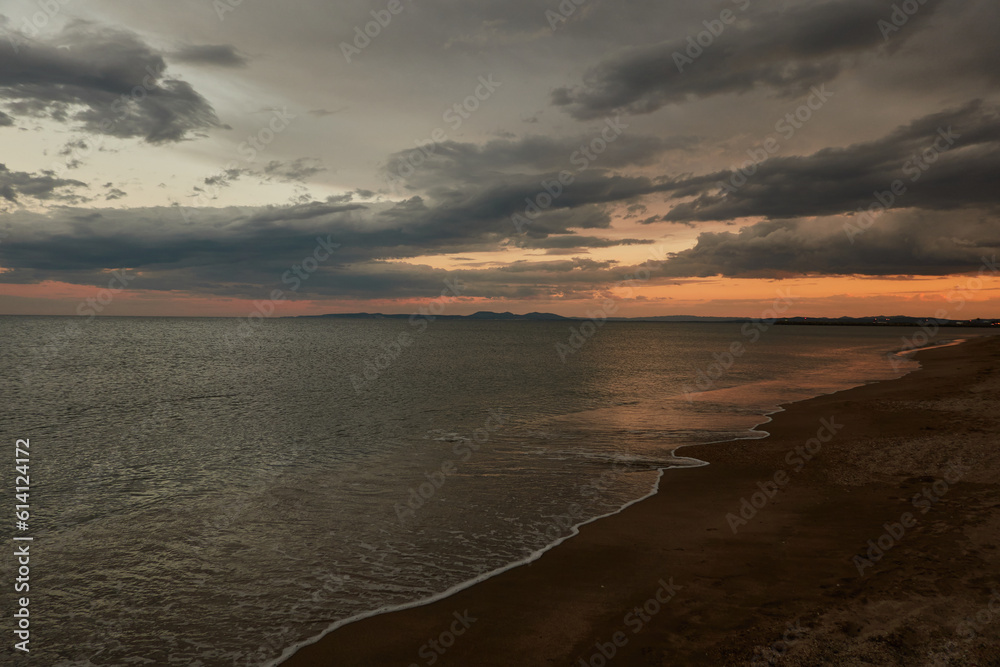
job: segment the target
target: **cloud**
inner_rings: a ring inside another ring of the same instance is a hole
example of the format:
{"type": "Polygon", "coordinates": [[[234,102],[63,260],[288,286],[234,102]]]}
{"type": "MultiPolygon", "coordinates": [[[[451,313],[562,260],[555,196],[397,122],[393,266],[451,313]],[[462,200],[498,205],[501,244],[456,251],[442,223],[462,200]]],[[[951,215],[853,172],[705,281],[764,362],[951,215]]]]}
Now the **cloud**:
{"type": "MultiPolygon", "coordinates": [[[[445,278],[467,282],[466,296],[517,298],[534,297],[590,298],[635,269],[609,261],[576,256],[571,259],[533,262],[520,260],[497,266],[446,271],[399,260],[427,255],[499,250],[497,235],[434,225],[435,210],[418,197],[389,206],[318,203],[296,206],[199,210],[192,226],[174,208],[106,209],[56,208],[46,214],[20,212],[8,215],[8,236],[0,247],[0,283],[32,283],[53,280],[97,286],[106,281],[106,269],[128,267],[141,274],[132,286],[137,289],[185,291],[204,295],[258,297],[281,285],[281,277],[325,239],[341,245],[301,287],[301,298],[426,298],[438,293],[445,278]]],[[[896,210],[880,218],[853,245],[843,227],[853,220],[844,216],[759,222],[736,232],[702,233],[694,247],[672,255],[656,273],[652,284],[679,277],[715,276],[777,278],[799,275],[941,275],[978,269],[982,257],[992,257],[1000,248],[1000,223],[990,211],[968,210],[959,213],[896,210]]],[[[652,243],[645,239],[612,239],[572,234],[517,238],[516,246],[556,254],[586,254],[586,249],[652,243]]]]}
{"type": "Polygon", "coordinates": [[[154,144],[182,141],[195,132],[223,126],[209,102],[187,82],[167,77],[165,59],[133,33],[75,20],[49,39],[26,42],[15,53],[12,45],[0,42],[0,104],[6,104],[6,111],[16,117],[46,117],[60,122],[75,124],[84,131],[124,138],[138,137],[154,144]]]}
{"type": "Polygon", "coordinates": [[[624,219],[637,218],[647,213],[648,209],[646,206],[640,203],[630,204],[626,209],[626,213],[623,217],[624,219]]]}
{"type": "Polygon", "coordinates": [[[304,182],[312,176],[327,170],[317,158],[299,158],[291,161],[284,161],[272,160],[263,167],[263,174],[285,182],[297,181],[304,182]]]}
{"type": "MultiPolygon", "coordinates": [[[[260,294],[263,287],[276,283],[285,271],[311,253],[320,238],[342,244],[308,289],[336,295],[349,283],[362,290],[353,276],[359,271],[368,277],[367,295],[374,296],[382,280],[374,275],[380,271],[393,272],[401,260],[432,254],[455,254],[502,250],[509,233],[500,233],[510,221],[494,219],[473,224],[455,224],[466,214],[432,205],[417,197],[406,201],[378,205],[314,202],[301,205],[190,210],[185,217],[177,207],[118,209],[55,208],[46,213],[16,212],[5,217],[11,229],[0,249],[1,282],[21,283],[47,280],[99,284],[106,269],[128,267],[143,273],[134,286],[141,289],[179,289],[214,294],[260,294]]],[[[570,235],[572,242],[544,241],[544,232],[525,239],[526,247],[602,247],[649,242],[639,239],[609,240],[593,236],[570,235]]],[[[546,214],[552,217],[539,225],[560,229],[570,224],[606,225],[604,214],[588,207],[580,211],[559,211],[546,214]]],[[[562,262],[513,269],[514,273],[545,275],[567,272],[571,264],[562,262]]],[[[580,260],[574,266],[592,272],[610,267],[580,260]]],[[[393,287],[413,294],[418,283],[393,287]]],[[[518,290],[526,290],[528,278],[517,278],[518,290]]]]}
{"type": "Polygon", "coordinates": [[[653,137],[641,135],[622,135],[595,161],[583,160],[583,150],[591,137],[581,135],[556,139],[533,136],[515,140],[500,139],[481,144],[445,142],[414,150],[424,158],[411,171],[401,170],[409,178],[405,181],[393,180],[393,169],[400,169],[398,160],[407,160],[416,154],[408,151],[396,152],[384,168],[388,182],[420,194],[382,214],[424,220],[428,226],[448,230],[445,236],[452,236],[458,229],[463,234],[486,235],[494,239],[523,234],[533,238],[569,233],[573,229],[610,228],[612,218],[602,205],[630,200],[667,189],[664,184],[644,176],[627,176],[617,173],[617,169],[655,164],[665,151],[685,150],[699,141],[691,137],[653,137]],[[513,224],[514,215],[531,221],[527,226],[513,224]],[[559,179],[568,173],[571,180],[559,179]]]}
{"type": "MultiPolygon", "coordinates": [[[[853,66],[858,57],[878,51],[886,42],[877,22],[891,17],[893,3],[888,0],[835,0],[791,5],[780,11],[749,5],[744,13],[737,4],[729,8],[735,22],[723,24],[717,13],[705,19],[716,24],[717,38],[702,24],[690,33],[693,38],[704,31],[712,38],[708,45],[691,47],[687,36],[652,45],[632,48],[606,60],[585,73],[581,86],[556,88],[552,95],[552,104],[566,108],[577,119],[591,119],[623,110],[633,113],[650,113],[666,105],[717,95],[746,93],[763,88],[791,98],[808,92],[810,88],[833,80],[853,66]]],[[[892,48],[900,48],[935,11],[937,3],[927,3],[910,19],[904,29],[893,37],[892,48]]]]}
{"type": "MultiPolygon", "coordinates": [[[[557,173],[563,170],[576,171],[580,166],[574,162],[599,134],[603,124],[593,133],[558,138],[536,135],[513,139],[495,139],[482,144],[448,141],[396,152],[390,155],[384,170],[393,177],[402,179],[414,187],[426,187],[457,181],[468,182],[479,181],[485,177],[499,178],[503,175],[557,173]]],[[[690,150],[699,144],[700,139],[693,136],[668,136],[664,137],[626,133],[616,137],[594,163],[593,169],[612,169],[653,165],[668,151],[690,150]]]]}
{"type": "MultiPolygon", "coordinates": [[[[224,169],[208,177],[204,178],[203,183],[208,186],[218,188],[227,187],[233,182],[245,175],[254,173],[252,170],[244,168],[235,168],[224,169]]],[[[196,190],[200,191],[202,190],[196,187],[196,190]]]]}
{"type": "Polygon", "coordinates": [[[219,45],[186,45],[181,47],[169,54],[169,58],[174,61],[189,64],[211,65],[225,67],[245,67],[249,60],[233,46],[228,44],[219,45]]]}
{"type": "Polygon", "coordinates": [[[976,271],[1000,251],[1000,220],[994,211],[973,210],[956,213],[917,211],[891,212],[876,219],[863,235],[854,237],[845,230],[845,225],[855,225],[856,220],[839,216],[814,219],[797,219],[760,222],[743,228],[737,232],[708,232],[700,234],[695,247],[678,253],[665,264],[664,274],[671,276],[709,276],[779,278],[797,275],[854,275],[877,276],[910,275],[944,275],[976,271]]]}
{"type": "Polygon", "coordinates": [[[58,155],[63,156],[67,156],[75,154],[81,151],[86,151],[89,147],[87,143],[84,139],[70,140],[59,150],[58,155]]]}
{"type": "MultiPolygon", "coordinates": [[[[106,269],[128,266],[143,273],[137,288],[186,290],[215,294],[258,294],[314,248],[319,237],[342,245],[302,294],[384,297],[415,293],[438,278],[439,272],[405,263],[421,256],[536,249],[554,254],[586,254],[587,249],[650,243],[642,238],[612,239],[578,231],[609,229],[614,205],[623,203],[628,214],[643,215],[635,200],[653,194],[695,198],[674,208],[667,218],[720,219],[754,216],[775,218],[736,232],[701,234],[695,247],[677,254],[667,264],[667,276],[739,275],[778,276],[799,273],[855,273],[876,275],[906,272],[938,274],[970,267],[979,248],[990,251],[997,224],[986,212],[996,205],[995,179],[1000,129],[994,109],[979,101],[962,107],[918,119],[875,141],[821,151],[805,157],[773,158],[759,165],[757,176],[732,195],[716,195],[718,181],[730,172],[667,179],[623,175],[597,168],[581,171],[550,203],[532,214],[523,234],[518,234],[510,218],[537,199],[557,155],[566,148],[562,143],[501,141],[478,146],[456,144],[441,152],[441,161],[427,165],[424,192],[401,201],[353,203],[355,196],[371,199],[372,192],[359,190],[324,201],[285,206],[188,209],[183,216],[178,208],[96,209],[55,208],[45,214],[21,212],[6,217],[14,225],[0,249],[3,282],[99,281],[106,269]],[[843,230],[846,217],[812,221],[804,218],[854,212],[856,202],[868,203],[874,190],[888,188],[906,160],[934,143],[948,127],[957,136],[956,145],[936,158],[898,208],[914,209],[883,217],[854,247],[843,230]],[[964,228],[955,233],[935,211],[966,212],[979,210],[979,218],[960,217],[964,228]],[[449,177],[463,165],[483,176],[472,182],[449,177]]],[[[571,260],[490,267],[468,274],[483,295],[582,293],[599,288],[598,280],[614,281],[623,268],[577,257],[571,260]]],[[[314,163],[277,162],[271,173],[313,169],[314,163]]],[[[621,164],[650,159],[662,145],[648,151],[630,149],[621,164]]]]}
{"type": "Polygon", "coordinates": [[[657,215],[647,217],[639,221],[642,224],[647,225],[657,223],[666,223],[686,226],[691,228],[695,227],[694,223],[686,220],[674,220],[668,215],[657,215]]]}
{"type": "Polygon", "coordinates": [[[347,109],[346,105],[333,110],[329,110],[324,108],[312,109],[308,111],[310,115],[321,118],[330,116],[338,114],[347,109]]]}
{"type": "Polygon", "coordinates": [[[895,206],[945,210],[1000,204],[1000,190],[994,185],[1000,181],[1000,110],[981,101],[973,101],[961,107],[922,117],[877,140],[841,148],[827,148],[808,156],[771,158],[755,165],[748,165],[745,176],[729,170],[701,176],[677,179],[664,187],[676,197],[693,196],[694,200],[676,205],[663,219],[674,222],[726,220],[757,216],[773,218],[826,215],[866,209],[876,201],[876,193],[886,192],[895,180],[901,180],[907,190],[894,201],[895,206]],[[720,190],[721,184],[729,182],[731,190],[720,190]]]}
{"type": "MultiPolygon", "coordinates": [[[[901,87],[923,92],[930,88],[945,89],[958,85],[970,95],[984,95],[984,89],[994,88],[1000,81],[1000,44],[994,37],[994,28],[1000,21],[1000,5],[990,0],[966,0],[960,3],[953,0],[947,5],[947,11],[938,10],[933,20],[933,29],[926,29],[915,35],[893,54],[892,65],[888,70],[867,83],[879,89],[901,87]]],[[[905,23],[897,32],[886,30],[889,44],[895,44],[898,36],[902,36],[909,26],[905,23]]],[[[934,3],[928,2],[926,6],[944,4],[944,0],[938,0],[934,3]]]]}
{"type": "Polygon", "coordinates": [[[10,171],[4,164],[0,164],[0,197],[12,203],[18,203],[23,195],[40,200],[74,199],[74,195],[63,191],[68,188],[86,187],[86,184],[76,180],[57,178],[50,173],[36,174],[18,171],[10,171]]]}
{"type": "Polygon", "coordinates": [[[528,238],[518,243],[519,247],[534,249],[546,249],[577,250],[587,248],[604,248],[622,246],[651,244],[655,241],[640,239],[610,239],[591,236],[581,236],[574,234],[552,236],[539,239],[528,238]]]}

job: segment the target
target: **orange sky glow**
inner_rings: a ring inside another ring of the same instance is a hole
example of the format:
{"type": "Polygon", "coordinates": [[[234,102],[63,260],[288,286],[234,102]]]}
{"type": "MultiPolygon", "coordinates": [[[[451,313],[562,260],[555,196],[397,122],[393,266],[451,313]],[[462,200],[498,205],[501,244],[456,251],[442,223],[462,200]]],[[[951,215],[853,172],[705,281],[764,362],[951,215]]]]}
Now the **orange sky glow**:
{"type": "MultiPolygon", "coordinates": [[[[463,315],[482,310],[522,312],[555,312],[570,316],[587,316],[610,298],[616,306],[615,316],[695,315],[704,316],[769,317],[773,307],[780,316],[830,317],[880,315],[938,316],[949,319],[994,318],[1000,310],[1000,277],[969,275],[935,277],[863,278],[843,277],[794,278],[775,280],[712,278],[678,280],[659,285],[654,277],[647,285],[637,284],[630,296],[621,288],[594,295],[593,299],[512,300],[460,297],[447,304],[445,314],[463,315]]],[[[141,290],[125,290],[112,294],[93,287],[50,281],[26,285],[0,285],[0,307],[2,311],[38,315],[66,315],[244,317],[253,312],[271,310],[262,300],[203,296],[180,292],[141,290]]],[[[316,300],[301,299],[274,302],[273,317],[352,312],[414,313],[428,306],[431,300],[316,300]]]]}

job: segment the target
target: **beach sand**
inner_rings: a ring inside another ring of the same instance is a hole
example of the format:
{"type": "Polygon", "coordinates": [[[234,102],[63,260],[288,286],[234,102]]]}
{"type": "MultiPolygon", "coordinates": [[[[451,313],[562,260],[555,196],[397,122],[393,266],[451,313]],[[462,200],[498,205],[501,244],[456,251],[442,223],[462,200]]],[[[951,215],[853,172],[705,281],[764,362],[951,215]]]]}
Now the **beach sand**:
{"type": "Polygon", "coordinates": [[[283,665],[364,666],[399,665],[753,665],[1000,665],[1000,337],[919,352],[922,369],[902,378],[792,404],[761,428],[772,434],[764,439],[683,448],[679,453],[711,462],[704,468],[665,471],[657,494],[614,515],[581,527],[580,534],[530,562],[434,603],[350,623],[298,652],[283,665]],[[816,452],[809,461],[795,451],[802,446],[816,452]]]}

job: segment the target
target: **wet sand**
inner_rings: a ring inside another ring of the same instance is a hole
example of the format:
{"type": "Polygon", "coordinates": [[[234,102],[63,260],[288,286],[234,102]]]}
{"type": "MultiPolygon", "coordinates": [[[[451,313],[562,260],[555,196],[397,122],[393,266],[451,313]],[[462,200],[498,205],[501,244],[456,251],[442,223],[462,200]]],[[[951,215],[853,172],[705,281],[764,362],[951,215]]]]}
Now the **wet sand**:
{"type": "Polygon", "coordinates": [[[761,428],[772,434],[766,439],[682,448],[679,453],[711,462],[707,467],[666,471],[657,494],[615,515],[581,527],[580,534],[533,561],[431,604],[369,618],[342,627],[287,659],[283,666],[482,665],[570,666],[591,665],[1000,665],[1000,337],[917,353],[924,368],[902,378],[792,404],[761,428]]]}

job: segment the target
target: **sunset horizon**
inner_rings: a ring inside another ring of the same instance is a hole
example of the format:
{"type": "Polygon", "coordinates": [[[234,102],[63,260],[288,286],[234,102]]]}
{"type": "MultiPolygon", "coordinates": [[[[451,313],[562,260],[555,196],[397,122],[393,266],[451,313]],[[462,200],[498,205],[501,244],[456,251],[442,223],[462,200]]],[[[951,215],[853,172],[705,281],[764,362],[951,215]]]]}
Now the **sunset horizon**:
{"type": "Polygon", "coordinates": [[[976,40],[986,22],[970,6],[951,12],[918,2],[912,15],[891,3],[824,2],[789,11],[743,1],[712,8],[665,8],[674,36],[641,46],[632,9],[614,17],[596,4],[566,16],[520,7],[492,28],[485,8],[449,17],[465,31],[440,52],[417,39],[442,29],[429,10],[401,2],[397,14],[343,10],[343,38],[326,40],[324,30],[291,40],[294,13],[206,4],[185,12],[88,12],[85,6],[7,15],[0,49],[14,66],[0,73],[0,135],[8,149],[0,176],[0,314],[75,314],[80,303],[107,286],[108,272],[125,270],[132,278],[101,313],[182,316],[218,312],[237,317],[280,288],[274,314],[414,309],[439,295],[449,279],[464,284],[449,308],[556,312],[576,316],[610,297],[631,317],[672,313],[754,316],[782,289],[796,293],[795,314],[832,317],[894,312],[921,317],[956,308],[949,295],[962,291],[962,317],[999,316],[995,188],[982,187],[1000,176],[997,102],[986,41],[976,40]],[[938,47],[960,33],[971,51],[938,47]],[[581,51],[596,38],[608,56],[581,51]],[[641,74],[649,67],[662,67],[659,79],[641,74]]]}
{"type": "Polygon", "coordinates": [[[1000,1],[989,0],[0,0],[0,421],[9,456],[0,476],[8,503],[1,655],[12,667],[126,665],[214,667],[872,667],[1000,665],[1000,1]]]}

